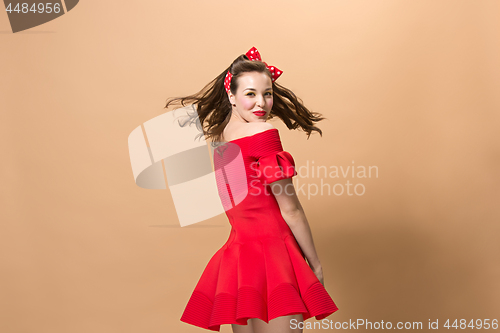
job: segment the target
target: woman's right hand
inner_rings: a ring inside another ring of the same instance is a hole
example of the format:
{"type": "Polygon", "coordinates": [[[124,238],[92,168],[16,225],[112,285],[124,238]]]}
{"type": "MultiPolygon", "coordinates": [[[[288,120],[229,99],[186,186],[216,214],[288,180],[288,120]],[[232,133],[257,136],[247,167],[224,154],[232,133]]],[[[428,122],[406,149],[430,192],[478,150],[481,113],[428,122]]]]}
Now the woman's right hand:
{"type": "Polygon", "coordinates": [[[320,266],[320,268],[313,270],[314,273],[323,286],[324,286],[324,281],[322,268],[320,266]]]}

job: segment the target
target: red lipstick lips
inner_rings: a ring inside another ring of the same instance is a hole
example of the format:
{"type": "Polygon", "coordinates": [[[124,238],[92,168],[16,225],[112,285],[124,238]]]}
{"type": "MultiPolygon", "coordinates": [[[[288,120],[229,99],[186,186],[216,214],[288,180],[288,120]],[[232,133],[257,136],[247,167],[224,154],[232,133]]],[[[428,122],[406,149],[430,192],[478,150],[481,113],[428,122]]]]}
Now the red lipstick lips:
{"type": "Polygon", "coordinates": [[[266,113],[266,111],[254,111],[253,113],[257,116],[264,116],[266,113]]]}

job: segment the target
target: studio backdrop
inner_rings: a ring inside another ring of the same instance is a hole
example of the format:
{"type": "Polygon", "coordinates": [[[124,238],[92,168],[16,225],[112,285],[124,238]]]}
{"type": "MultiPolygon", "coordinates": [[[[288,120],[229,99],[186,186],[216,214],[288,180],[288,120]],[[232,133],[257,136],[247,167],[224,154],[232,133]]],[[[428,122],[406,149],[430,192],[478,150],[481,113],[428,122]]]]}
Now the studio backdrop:
{"type": "MultiPolygon", "coordinates": [[[[213,151],[205,140],[186,143],[197,131],[177,133],[170,120],[176,107],[163,108],[168,98],[195,94],[254,45],[262,54],[263,60],[284,70],[278,82],[292,90],[311,111],[321,113],[326,119],[316,124],[323,134],[291,130],[277,118],[268,121],[278,129],[284,150],[293,155],[298,173],[292,180],[309,222],[324,273],[325,288],[340,309],[314,329],[315,318],[307,320],[305,332],[350,329],[370,330],[390,322],[393,329],[427,330],[431,324],[438,331],[493,328],[500,311],[500,134],[500,2],[455,0],[217,1],[65,1],[40,7],[4,1],[6,10],[0,13],[0,212],[0,332],[74,333],[199,332],[204,330],[179,321],[185,306],[210,257],[227,241],[231,228],[211,181],[213,151]],[[190,157],[198,161],[194,176],[188,169],[190,157]]],[[[220,332],[231,332],[230,326],[224,325],[220,332]]]]}

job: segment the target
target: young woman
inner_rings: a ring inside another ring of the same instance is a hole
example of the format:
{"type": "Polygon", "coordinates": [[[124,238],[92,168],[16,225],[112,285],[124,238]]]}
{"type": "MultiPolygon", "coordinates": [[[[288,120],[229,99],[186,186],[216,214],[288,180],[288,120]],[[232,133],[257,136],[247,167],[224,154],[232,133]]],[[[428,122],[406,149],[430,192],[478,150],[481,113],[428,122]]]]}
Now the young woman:
{"type": "Polygon", "coordinates": [[[312,131],[323,132],[313,124],[323,119],[319,113],[310,112],[292,92],[274,81],[282,74],[281,70],[262,61],[259,53],[255,47],[240,56],[222,73],[197,94],[182,98],[173,98],[165,106],[177,101],[184,106],[185,101],[194,102],[203,133],[217,144],[214,154],[214,163],[219,194],[232,228],[229,239],[214,255],[207,265],[186,306],[181,321],[210,330],[219,331],[222,324],[231,324],[234,333],[300,333],[303,321],[314,316],[318,321],[339,310],[324,287],[322,267],[316,252],[310,228],[303,209],[295,192],[291,178],[297,174],[293,157],[283,149],[277,129],[266,121],[277,116],[291,129],[300,128],[310,135],[312,131]]]}

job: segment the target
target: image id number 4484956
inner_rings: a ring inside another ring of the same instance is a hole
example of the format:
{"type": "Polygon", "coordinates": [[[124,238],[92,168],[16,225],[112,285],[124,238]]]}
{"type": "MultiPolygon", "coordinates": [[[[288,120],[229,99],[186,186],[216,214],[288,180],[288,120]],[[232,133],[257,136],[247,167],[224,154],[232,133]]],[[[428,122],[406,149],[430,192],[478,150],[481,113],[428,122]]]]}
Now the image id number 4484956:
{"type": "MultiPolygon", "coordinates": [[[[442,326],[448,329],[482,329],[498,329],[498,319],[492,319],[494,320],[486,319],[475,319],[477,320],[471,319],[469,322],[465,319],[456,319],[452,322],[449,318],[442,326]]],[[[432,328],[434,327],[429,327],[432,328]]]]}

